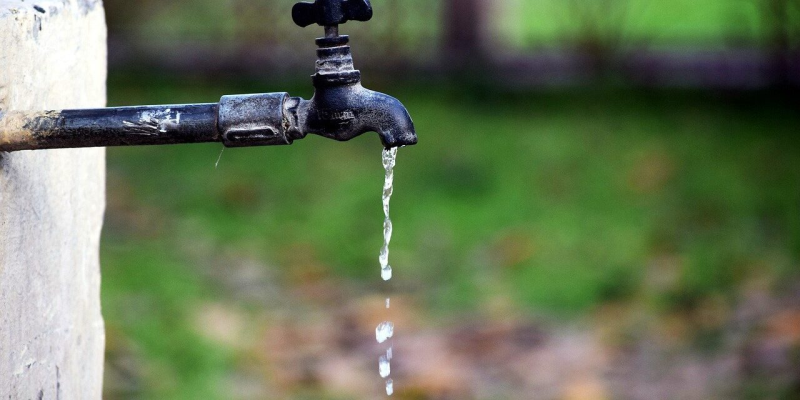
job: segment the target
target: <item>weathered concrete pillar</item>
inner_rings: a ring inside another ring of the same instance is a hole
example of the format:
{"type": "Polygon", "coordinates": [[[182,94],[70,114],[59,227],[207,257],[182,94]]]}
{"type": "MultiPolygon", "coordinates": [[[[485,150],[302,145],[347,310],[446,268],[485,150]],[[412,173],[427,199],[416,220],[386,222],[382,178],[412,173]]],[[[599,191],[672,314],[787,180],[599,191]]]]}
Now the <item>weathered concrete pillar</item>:
{"type": "MultiPolygon", "coordinates": [[[[0,153],[0,399],[101,399],[104,347],[104,328],[100,310],[99,242],[104,208],[105,153],[103,149],[84,149],[9,153],[0,153]]],[[[0,0],[0,110],[37,110],[104,106],[106,71],[106,29],[101,0],[0,0]]]]}

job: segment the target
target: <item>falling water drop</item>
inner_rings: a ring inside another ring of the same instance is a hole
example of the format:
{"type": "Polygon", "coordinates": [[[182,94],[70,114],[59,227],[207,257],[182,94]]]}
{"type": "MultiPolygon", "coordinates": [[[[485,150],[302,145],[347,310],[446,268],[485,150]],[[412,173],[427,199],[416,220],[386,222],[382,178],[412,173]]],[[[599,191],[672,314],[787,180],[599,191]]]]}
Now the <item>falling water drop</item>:
{"type": "Polygon", "coordinates": [[[379,344],[385,343],[388,339],[393,337],[394,330],[394,326],[392,322],[381,322],[376,329],[376,339],[379,344]]]}
{"type": "Polygon", "coordinates": [[[388,265],[386,266],[381,268],[381,276],[384,281],[388,281],[392,279],[393,273],[392,267],[388,265]]]}
{"type": "Polygon", "coordinates": [[[386,392],[389,396],[393,395],[394,391],[393,381],[392,379],[388,379],[386,382],[386,392]]]}
{"type": "Polygon", "coordinates": [[[390,367],[390,363],[389,359],[385,356],[381,356],[379,360],[379,371],[381,378],[385,378],[389,377],[391,368],[390,367]]]}

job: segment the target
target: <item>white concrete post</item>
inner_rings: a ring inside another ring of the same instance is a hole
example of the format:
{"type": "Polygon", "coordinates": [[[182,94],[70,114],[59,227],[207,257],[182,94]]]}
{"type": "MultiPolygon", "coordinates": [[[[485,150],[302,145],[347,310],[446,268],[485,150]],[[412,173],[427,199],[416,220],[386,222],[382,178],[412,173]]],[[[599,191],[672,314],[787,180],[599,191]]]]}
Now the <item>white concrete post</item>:
{"type": "MultiPolygon", "coordinates": [[[[101,399],[104,349],[104,328],[100,308],[99,240],[105,203],[105,153],[102,149],[0,153],[0,399],[101,399]]],[[[101,0],[0,0],[0,111],[100,107],[105,106],[106,56],[106,33],[104,13],[101,0]]]]}

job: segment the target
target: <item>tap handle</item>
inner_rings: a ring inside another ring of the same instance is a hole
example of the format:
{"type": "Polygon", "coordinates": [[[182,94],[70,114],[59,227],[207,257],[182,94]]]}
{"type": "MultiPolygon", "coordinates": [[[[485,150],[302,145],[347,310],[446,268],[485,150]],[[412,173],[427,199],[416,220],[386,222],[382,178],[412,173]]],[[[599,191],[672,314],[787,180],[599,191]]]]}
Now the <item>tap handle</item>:
{"type": "Polygon", "coordinates": [[[305,2],[298,3],[293,7],[292,14],[294,22],[301,27],[306,27],[315,23],[322,26],[333,26],[345,23],[352,20],[359,21],[369,21],[373,15],[373,10],[369,0],[315,0],[313,3],[305,2]]]}

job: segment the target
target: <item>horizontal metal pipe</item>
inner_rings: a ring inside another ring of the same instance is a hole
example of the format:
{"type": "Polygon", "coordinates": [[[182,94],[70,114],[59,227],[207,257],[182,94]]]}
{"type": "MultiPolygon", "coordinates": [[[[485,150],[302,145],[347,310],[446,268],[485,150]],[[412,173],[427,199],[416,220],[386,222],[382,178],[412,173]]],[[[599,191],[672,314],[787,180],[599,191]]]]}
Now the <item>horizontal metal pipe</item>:
{"type": "Polygon", "coordinates": [[[340,141],[347,141],[367,132],[376,131],[387,148],[417,144],[417,138],[412,121],[405,107],[394,97],[364,89],[360,84],[329,86],[329,82],[318,88],[313,100],[307,101],[284,92],[223,96],[219,103],[179,105],[146,106],[31,112],[0,112],[0,152],[48,149],[95,147],[182,144],[188,143],[219,142],[228,147],[243,147],[289,145],[311,133],[340,141]]]}
{"type": "Polygon", "coordinates": [[[141,145],[164,145],[171,144],[213,142],[222,141],[218,126],[218,116],[219,104],[207,104],[125,107],[94,109],[50,111],[38,112],[16,112],[0,113],[0,151],[10,151],[44,149],[141,145]]]}

